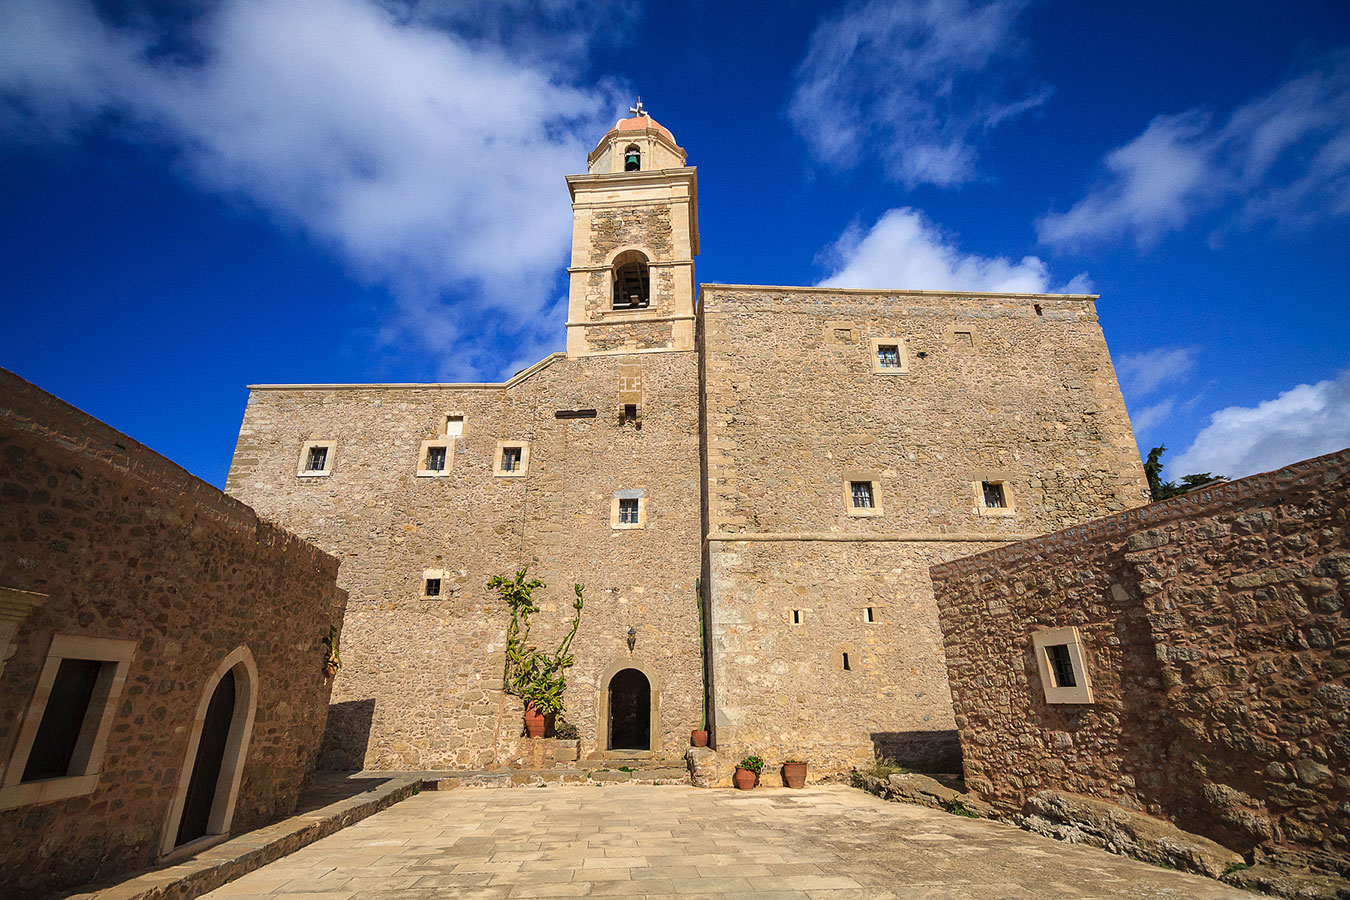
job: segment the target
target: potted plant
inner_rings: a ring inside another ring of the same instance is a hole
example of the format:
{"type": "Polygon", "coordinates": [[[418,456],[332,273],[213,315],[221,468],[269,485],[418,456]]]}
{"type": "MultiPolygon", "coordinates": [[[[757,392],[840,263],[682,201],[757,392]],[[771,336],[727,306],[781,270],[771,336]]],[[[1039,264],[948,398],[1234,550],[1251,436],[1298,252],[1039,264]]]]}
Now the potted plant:
{"type": "Polygon", "coordinates": [[[698,748],[708,747],[708,730],[693,730],[691,733],[691,746],[698,748]]]}
{"type": "Polygon", "coordinates": [[[762,757],[752,755],[745,758],[737,765],[734,775],[734,783],[737,788],[743,790],[750,790],[755,786],[765,763],[762,757]]]}
{"type": "Polygon", "coordinates": [[[790,757],[782,766],[782,775],[785,785],[790,788],[800,788],[804,787],[807,771],[807,762],[790,757]]]}
{"type": "Polygon", "coordinates": [[[583,605],[583,585],[574,583],[574,617],[570,630],[552,655],[527,644],[531,615],[540,609],[531,599],[532,590],[546,586],[538,579],[526,579],[528,568],[522,568],[511,579],[497,574],[489,580],[488,587],[498,593],[511,610],[511,620],[508,626],[504,683],[507,692],[520,697],[525,703],[525,729],[531,738],[543,737],[556,715],[564,709],[563,699],[566,686],[566,670],[573,665],[573,658],[568,651],[578,629],[583,605]]]}

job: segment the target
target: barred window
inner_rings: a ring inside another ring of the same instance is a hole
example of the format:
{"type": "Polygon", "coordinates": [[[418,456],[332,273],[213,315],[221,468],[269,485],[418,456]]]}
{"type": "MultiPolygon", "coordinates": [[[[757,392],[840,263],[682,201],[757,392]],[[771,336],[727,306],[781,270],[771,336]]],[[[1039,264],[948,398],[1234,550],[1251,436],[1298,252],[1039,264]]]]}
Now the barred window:
{"type": "Polygon", "coordinates": [[[901,365],[898,345],[892,344],[879,344],[877,350],[878,364],[884,368],[897,368],[901,365]]]}
{"type": "Polygon", "coordinates": [[[854,508],[873,508],[874,504],[872,486],[871,482],[863,481],[855,481],[851,483],[852,500],[854,508]]]}
{"type": "Polygon", "coordinates": [[[1006,508],[1006,500],[1002,483],[996,482],[982,482],[982,488],[985,508],[998,509],[1006,508]]]}
{"type": "Polygon", "coordinates": [[[517,471],[520,467],[522,459],[522,447],[506,447],[502,449],[501,470],[504,472],[512,472],[517,471]]]}
{"type": "Polygon", "coordinates": [[[437,577],[430,577],[425,579],[425,590],[424,595],[427,597],[439,597],[441,593],[441,579],[437,577]]]}
{"type": "Polygon", "coordinates": [[[638,499],[619,499],[619,522],[622,524],[637,524],[639,520],[639,503],[638,499]]]}
{"type": "Polygon", "coordinates": [[[321,446],[309,447],[306,463],[306,471],[323,471],[326,467],[328,448],[321,446]]]}
{"type": "Polygon", "coordinates": [[[447,452],[447,448],[443,446],[428,447],[425,466],[426,470],[433,471],[444,471],[446,463],[447,452]]]}

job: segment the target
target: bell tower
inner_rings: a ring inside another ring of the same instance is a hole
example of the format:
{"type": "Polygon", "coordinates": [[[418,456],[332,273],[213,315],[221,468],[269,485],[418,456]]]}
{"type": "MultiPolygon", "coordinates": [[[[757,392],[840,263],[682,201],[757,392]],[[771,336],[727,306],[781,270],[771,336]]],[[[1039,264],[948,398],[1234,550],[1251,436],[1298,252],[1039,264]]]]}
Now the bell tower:
{"type": "Polygon", "coordinates": [[[687,155],[668,130],[651,118],[638,101],[630,118],[619,120],[588,156],[588,174],[567,176],[574,214],[567,328],[567,356],[573,357],[694,348],[694,286],[693,259],[698,253],[696,168],[685,165],[687,155]]]}

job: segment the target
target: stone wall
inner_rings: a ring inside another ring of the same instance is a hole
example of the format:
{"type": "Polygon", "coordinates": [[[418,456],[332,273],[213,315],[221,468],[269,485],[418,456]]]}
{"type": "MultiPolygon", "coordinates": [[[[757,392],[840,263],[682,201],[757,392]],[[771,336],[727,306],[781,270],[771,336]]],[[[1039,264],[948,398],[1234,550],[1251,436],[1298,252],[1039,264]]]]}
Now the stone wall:
{"type": "Polygon", "coordinates": [[[1078,296],[958,294],[704,285],[701,296],[709,604],[716,742],[723,765],[759,752],[775,766],[787,755],[805,755],[816,773],[836,771],[882,752],[915,767],[941,770],[955,765],[956,737],[927,568],[932,564],[1141,504],[1147,495],[1141,465],[1091,298],[1078,296]],[[985,515],[976,506],[975,484],[988,478],[1004,482],[1015,504],[1011,515],[985,515]],[[904,342],[907,374],[876,374],[873,339],[904,342]],[[852,516],[845,491],[851,479],[873,480],[881,514],[852,516]]]}
{"type": "Polygon", "coordinates": [[[1346,855],[1350,829],[1350,634],[1344,607],[1350,596],[1350,451],[1343,451],[936,567],[932,571],[969,788],[1005,812],[1019,812],[1030,796],[1048,788],[1088,795],[1161,817],[1243,853],[1258,845],[1346,855]],[[1036,629],[1068,626],[1079,629],[1093,695],[1091,704],[1047,705],[1030,643],[1036,629]]]}
{"type": "Polygon", "coordinates": [[[16,743],[54,636],[134,641],[125,686],[111,713],[109,737],[95,784],[88,793],[0,810],[0,867],[7,896],[34,896],[155,862],[184,769],[194,720],[214,670],[237,648],[247,648],[257,667],[257,706],[231,830],[248,831],[292,813],[318,753],[332,683],[323,675],[324,635],[342,623],[346,595],[336,587],[338,560],[256,516],[254,512],[117,431],[0,369],[0,601],[0,635],[10,638],[0,649],[0,761],[15,781],[16,743]]]}
{"type": "Polygon", "coordinates": [[[518,754],[523,711],[518,700],[502,693],[506,608],[485,587],[490,576],[525,567],[548,584],[531,637],[542,648],[554,647],[570,621],[573,582],[586,585],[586,601],[568,680],[566,717],[580,728],[583,755],[605,750],[605,696],[611,676],[626,667],[642,669],[658,693],[657,748],[678,755],[702,720],[703,688],[695,585],[700,563],[697,372],[692,351],[573,359],[553,356],[504,384],[253,389],[226,489],[344,560],[339,581],[352,594],[343,641],[345,668],[338,678],[323,763],[334,768],[475,769],[509,764],[518,754]],[[442,477],[416,477],[418,445],[439,433],[447,414],[464,415],[464,434],[454,442],[449,473],[442,477]],[[297,460],[305,440],[336,440],[331,476],[297,477],[297,460]],[[510,440],[530,441],[528,473],[520,478],[493,477],[496,444],[510,440]],[[645,529],[611,528],[615,491],[643,491],[645,529]],[[424,600],[422,576],[426,568],[445,571],[443,597],[424,600]],[[620,404],[641,397],[640,425],[619,422],[620,404]],[[596,410],[594,418],[556,418],[557,411],[596,410]],[[631,655],[625,641],[631,626],[638,632],[631,655]],[[630,391],[620,398],[621,374],[630,391]]]}

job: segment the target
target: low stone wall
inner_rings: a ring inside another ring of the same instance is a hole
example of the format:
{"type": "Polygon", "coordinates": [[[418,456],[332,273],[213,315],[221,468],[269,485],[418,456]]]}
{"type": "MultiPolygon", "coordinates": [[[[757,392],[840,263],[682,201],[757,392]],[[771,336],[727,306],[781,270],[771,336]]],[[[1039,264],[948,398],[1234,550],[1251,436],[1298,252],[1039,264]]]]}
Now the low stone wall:
{"type": "Polygon", "coordinates": [[[968,786],[999,810],[1017,814],[1041,790],[1061,790],[1160,816],[1242,853],[1261,846],[1344,856],[1350,849],[1350,635],[1344,606],[1350,598],[1350,545],[1346,540],[1350,499],[1350,451],[1344,451],[934,567],[932,573],[968,786]],[[1091,703],[1047,704],[1031,640],[1038,629],[1077,627],[1092,691],[1091,703]]]}
{"type": "Polygon", "coordinates": [[[191,752],[216,681],[239,659],[235,713],[256,702],[245,750],[230,832],[246,832],[291,814],[316,760],[330,693],[323,638],[341,626],[347,595],[336,587],[337,561],[124,435],[15,376],[0,369],[0,767],[0,865],[4,896],[33,896],[155,864],[166,839],[174,843],[173,810],[182,806],[191,752]],[[120,694],[114,703],[100,701],[97,686],[83,722],[104,723],[105,747],[96,765],[81,766],[78,748],[64,778],[24,778],[39,703],[48,703],[38,679],[58,666],[51,658],[103,659],[85,655],[111,645],[126,657],[120,694]]]}

